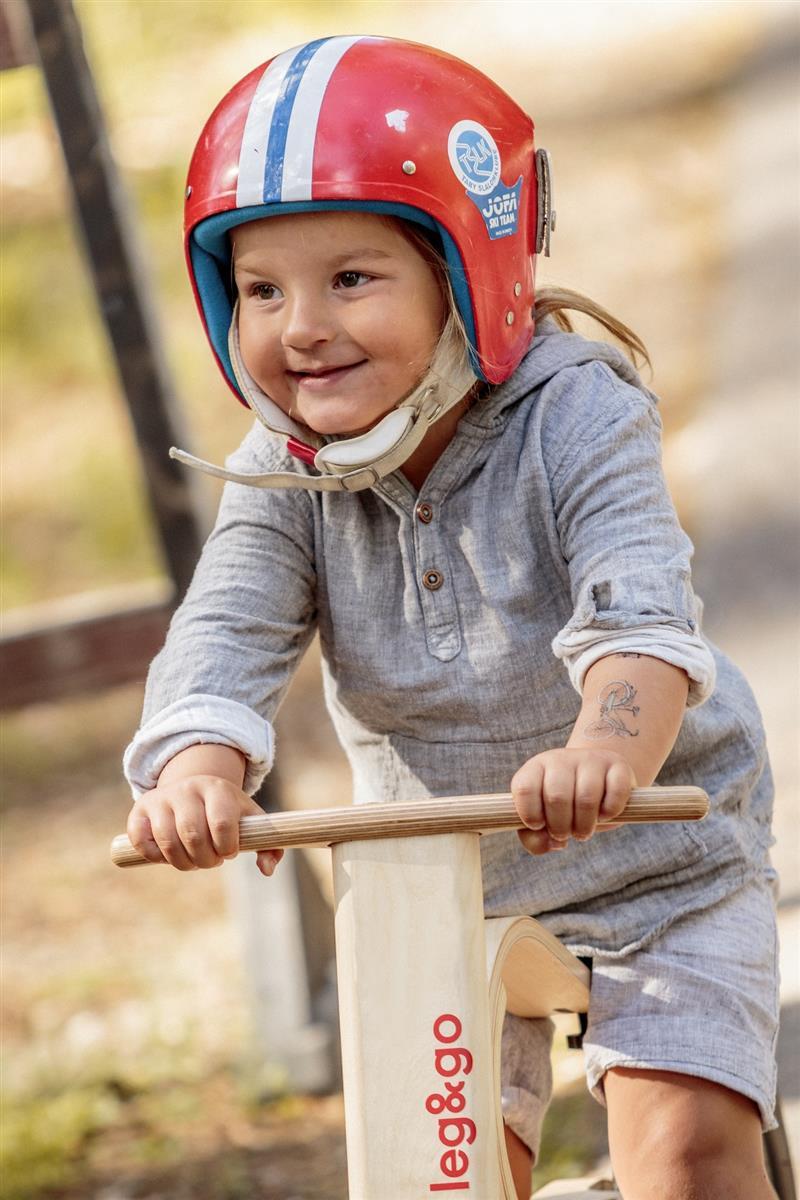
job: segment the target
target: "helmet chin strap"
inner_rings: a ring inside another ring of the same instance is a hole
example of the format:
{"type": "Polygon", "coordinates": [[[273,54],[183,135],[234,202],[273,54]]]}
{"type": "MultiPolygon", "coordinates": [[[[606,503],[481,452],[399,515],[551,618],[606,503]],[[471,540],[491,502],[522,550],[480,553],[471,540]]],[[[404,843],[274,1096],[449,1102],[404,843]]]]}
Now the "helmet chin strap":
{"type": "Polygon", "coordinates": [[[381,479],[398,470],[422,442],[430,427],[442,416],[460,402],[475,383],[475,377],[466,362],[454,373],[449,363],[447,373],[443,370],[447,356],[440,342],[423,383],[364,434],[327,443],[292,419],[260,389],[245,367],[239,345],[237,300],[230,328],[228,342],[231,361],[241,393],[259,421],[270,431],[306,445],[320,475],[308,475],[291,471],[256,474],[231,472],[173,447],[169,451],[170,457],[213,476],[252,487],[356,492],[371,487],[381,479]]]}

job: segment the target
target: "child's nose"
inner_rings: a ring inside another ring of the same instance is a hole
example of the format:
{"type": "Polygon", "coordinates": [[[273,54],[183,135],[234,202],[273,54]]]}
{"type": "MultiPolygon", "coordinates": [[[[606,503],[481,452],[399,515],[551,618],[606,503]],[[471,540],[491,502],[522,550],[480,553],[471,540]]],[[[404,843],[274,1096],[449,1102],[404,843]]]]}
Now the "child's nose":
{"type": "Polygon", "coordinates": [[[285,317],[282,335],[282,342],[285,347],[295,349],[308,349],[318,344],[332,340],[335,330],[335,324],[328,305],[321,299],[306,295],[297,295],[285,307],[285,317]]]}

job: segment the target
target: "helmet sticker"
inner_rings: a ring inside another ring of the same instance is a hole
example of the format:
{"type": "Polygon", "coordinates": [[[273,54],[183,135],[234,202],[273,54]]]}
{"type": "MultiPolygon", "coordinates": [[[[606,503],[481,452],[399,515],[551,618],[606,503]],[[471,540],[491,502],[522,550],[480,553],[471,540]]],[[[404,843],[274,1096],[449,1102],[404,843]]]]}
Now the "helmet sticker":
{"type": "Polygon", "coordinates": [[[484,196],[476,196],[468,193],[469,197],[478,208],[482,216],[491,240],[511,236],[517,232],[523,176],[520,176],[516,184],[510,187],[500,182],[491,194],[484,196]]]}
{"type": "Polygon", "coordinates": [[[409,112],[402,109],[396,109],[385,114],[387,126],[400,132],[406,132],[406,124],[409,117],[409,112]]]}
{"type": "Polygon", "coordinates": [[[487,129],[476,121],[462,119],[451,128],[448,140],[448,155],[453,172],[466,189],[466,195],[479,209],[491,241],[517,233],[522,175],[514,186],[505,185],[501,179],[501,158],[496,142],[487,129]]]}
{"type": "Polygon", "coordinates": [[[492,136],[484,126],[472,120],[461,120],[451,128],[448,140],[448,153],[452,169],[469,194],[484,196],[492,191],[499,181],[501,167],[499,150],[492,136]]]}

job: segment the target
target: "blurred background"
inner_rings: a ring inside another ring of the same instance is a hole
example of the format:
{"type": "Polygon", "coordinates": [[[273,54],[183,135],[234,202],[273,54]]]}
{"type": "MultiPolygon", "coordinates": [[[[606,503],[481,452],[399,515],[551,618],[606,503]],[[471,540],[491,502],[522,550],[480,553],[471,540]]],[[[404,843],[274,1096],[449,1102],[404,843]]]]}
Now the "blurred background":
{"type": "MultiPolygon", "coordinates": [[[[539,279],[584,291],[634,327],[650,349],[665,426],[666,465],[677,508],[696,545],[696,587],[706,604],[705,630],[746,670],[764,711],[778,788],[776,861],[782,875],[784,1021],[780,1050],[782,1092],[796,1146],[800,1141],[800,846],[798,842],[798,383],[798,168],[800,9],[795,2],[561,1],[273,3],[268,0],[74,0],[116,159],[128,192],[170,369],[194,451],[219,463],[250,425],[216,372],[195,312],[182,261],[181,216],[185,170],[199,130],[218,99],[245,71],[289,46],[329,33],[384,33],[433,44],[465,57],[494,77],[531,113],[554,162],[558,230],[539,279]]],[[[130,800],[120,774],[121,752],[138,724],[142,681],[12,710],[3,719],[3,1197],[44,1197],[335,1200],[346,1197],[341,1102],[337,1094],[308,1096],[277,1085],[254,1032],[252,962],[229,873],[118,872],[108,864],[108,841],[123,828],[130,800]]],[[[164,571],[130,423],[74,226],[60,147],[38,67],[28,65],[2,72],[2,597],[4,636],[14,638],[44,622],[163,591],[164,571]]],[[[349,774],[328,727],[312,650],[279,717],[281,803],[309,807],[348,802],[349,774]]],[[[600,1110],[581,1096],[580,1055],[559,1063],[559,1108],[538,1182],[554,1171],[577,1174],[603,1153],[600,1110]]],[[[326,895],[326,858],[311,854],[304,865],[326,895]]],[[[206,480],[205,500],[212,510],[219,492],[206,480]]]]}

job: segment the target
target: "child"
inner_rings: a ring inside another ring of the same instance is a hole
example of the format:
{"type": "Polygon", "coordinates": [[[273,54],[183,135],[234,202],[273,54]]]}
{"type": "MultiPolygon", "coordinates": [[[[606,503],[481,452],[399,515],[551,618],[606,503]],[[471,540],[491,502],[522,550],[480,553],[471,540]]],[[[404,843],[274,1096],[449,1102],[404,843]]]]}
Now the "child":
{"type": "MultiPolygon", "coordinates": [[[[761,1161],[761,1126],[773,1124],[777,995],[769,824],[771,788],[760,720],[751,693],[737,669],[702,637],[689,572],[691,545],[679,527],[661,474],[656,400],[620,351],[570,332],[568,306],[593,314],[635,354],[642,343],[590,301],[551,288],[534,297],[534,255],[547,251],[553,219],[547,155],[534,149],[531,119],[484,75],[444,53],[392,39],[335,36],[288,51],[244,77],[213,112],[194,153],[186,194],[187,261],[202,318],[219,367],[258,421],[224,471],[199,464],[230,481],[191,586],[149,675],[143,723],[125,757],[135,798],[127,830],[141,853],[182,870],[216,865],[237,852],[237,824],[273,759],[272,717],[314,631],[320,635],[328,706],[353,768],[356,802],[512,789],[525,831],[482,839],[486,914],[534,914],[578,953],[593,957],[592,1001],[585,1047],[589,1086],[608,1109],[612,1163],[626,1198],[677,1196],[756,1200],[772,1195],[761,1161]],[[627,826],[594,838],[596,824],[620,813],[632,788],[657,780],[705,787],[713,808],[704,825],[627,826]]],[[[548,1090],[549,1023],[508,1018],[504,1040],[504,1115],[518,1195],[527,1196],[548,1090]]],[[[267,876],[281,855],[258,856],[267,876]]]]}

